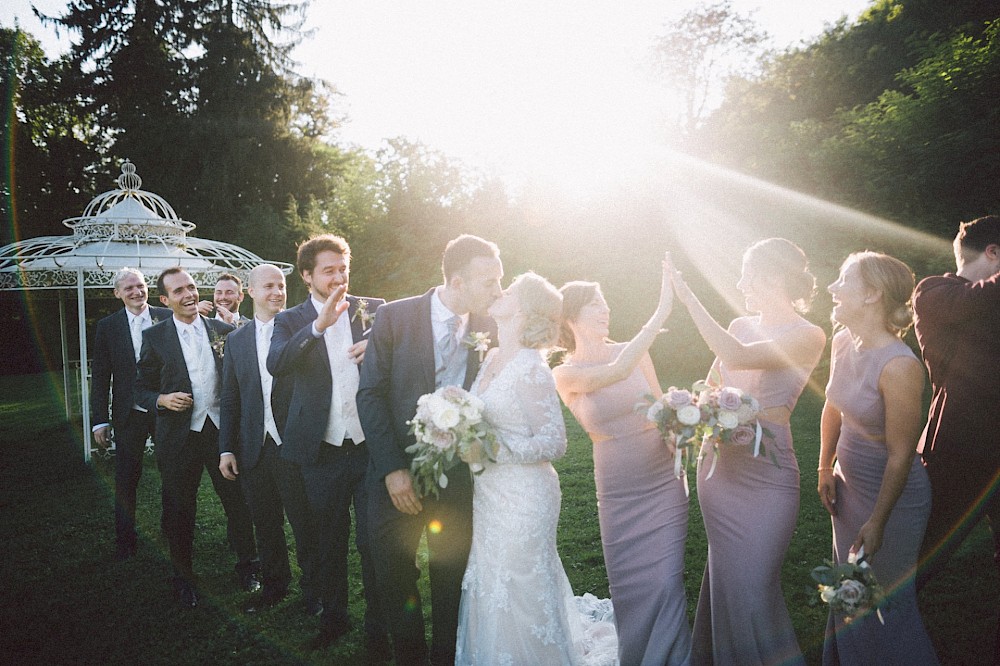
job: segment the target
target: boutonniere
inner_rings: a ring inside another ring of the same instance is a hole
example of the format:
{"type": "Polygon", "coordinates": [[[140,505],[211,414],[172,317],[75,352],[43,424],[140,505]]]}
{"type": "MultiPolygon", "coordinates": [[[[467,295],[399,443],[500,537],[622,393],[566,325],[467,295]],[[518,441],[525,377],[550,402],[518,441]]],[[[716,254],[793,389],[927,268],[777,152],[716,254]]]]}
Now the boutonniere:
{"type": "Polygon", "coordinates": [[[224,359],[224,351],[226,340],[228,333],[222,334],[217,332],[212,328],[210,326],[208,330],[210,339],[210,345],[213,351],[218,357],[220,360],[224,359]]]}
{"type": "Polygon", "coordinates": [[[478,352],[480,364],[482,362],[486,353],[490,349],[491,340],[488,332],[475,331],[470,333],[463,341],[463,344],[472,350],[478,352]]]}
{"type": "Polygon", "coordinates": [[[366,299],[358,299],[356,310],[351,320],[353,322],[360,319],[363,331],[370,329],[377,313],[368,311],[369,303],[366,299]]]}
{"type": "Polygon", "coordinates": [[[245,319],[239,315],[234,315],[233,325],[237,330],[244,325],[249,322],[249,319],[245,319]]]}

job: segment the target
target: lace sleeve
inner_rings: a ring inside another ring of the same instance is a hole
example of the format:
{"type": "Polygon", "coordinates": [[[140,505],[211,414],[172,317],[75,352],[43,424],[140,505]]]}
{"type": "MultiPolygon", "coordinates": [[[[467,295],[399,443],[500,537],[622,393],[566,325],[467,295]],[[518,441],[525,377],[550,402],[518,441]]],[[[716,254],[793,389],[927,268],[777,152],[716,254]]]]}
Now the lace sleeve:
{"type": "Polygon", "coordinates": [[[524,418],[523,427],[502,433],[497,459],[498,463],[532,463],[559,458],[565,453],[567,445],[565,425],[551,370],[539,360],[516,380],[512,388],[514,397],[513,404],[524,418]]]}

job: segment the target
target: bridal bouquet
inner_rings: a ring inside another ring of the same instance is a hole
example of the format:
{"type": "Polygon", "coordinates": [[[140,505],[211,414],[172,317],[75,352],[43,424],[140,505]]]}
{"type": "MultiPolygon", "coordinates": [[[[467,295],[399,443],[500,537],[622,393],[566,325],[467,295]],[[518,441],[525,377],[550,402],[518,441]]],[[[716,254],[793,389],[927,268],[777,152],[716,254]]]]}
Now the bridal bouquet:
{"type": "MultiPolygon", "coordinates": [[[[646,410],[647,419],[655,423],[665,439],[673,438],[677,448],[675,459],[675,474],[680,478],[683,465],[690,462],[697,448],[705,441],[713,441],[717,451],[719,441],[733,445],[744,446],[754,445],[754,457],[759,456],[762,451],[761,439],[764,431],[756,419],[761,407],[755,398],[734,387],[713,387],[702,380],[694,383],[690,390],[671,387],[658,400],[647,394],[645,402],[638,407],[646,410]]],[[[715,468],[715,457],[713,463],[706,478],[710,478],[715,468]]]]}
{"type": "MultiPolygon", "coordinates": [[[[446,488],[448,483],[447,471],[459,464],[462,455],[468,453],[477,443],[482,446],[488,458],[495,459],[497,444],[496,438],[483,419],[484,404],[479,398],[457,386],[446,386],[419,398],[415,417],[407,422],[417,441],[404,450],[414,455],[411,465],[418,495],[422,497],[432,493],[437,497],[440,489],[446,488]]],[[[477,473],[483,471],[480,465],[472,464],[473,471],[477,473]]]]}
{"type": "Polygon", "coordinates": [[[880,623],[885,623],[879,606],[882,602],[883,594],[873,571],[865,558],[863,546],[857,554],[851,553],[846,564],[834,565],[830,562],[826,565],[814,568],[810,575],[818,584],[819,597],[822,602],[827,603],[834,612],[845,614],[845,622],[850,622],[860,615],[874,608],[880,623]]]}

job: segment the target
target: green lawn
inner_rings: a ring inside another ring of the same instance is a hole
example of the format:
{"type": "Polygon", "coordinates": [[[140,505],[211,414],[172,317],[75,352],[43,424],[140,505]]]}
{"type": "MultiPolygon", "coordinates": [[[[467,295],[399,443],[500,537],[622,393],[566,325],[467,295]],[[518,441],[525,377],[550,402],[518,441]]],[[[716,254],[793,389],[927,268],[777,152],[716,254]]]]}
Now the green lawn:
{"type": "MultiPolygon", "coordinates": [[[[360,663],[360,630],[356,630],[339,646],[310,654],[299,648],[316,630],[316,621],[300,614],[297,592],[275,609],[251,618],[238,612],[245,595],[237,591],[232,558],[225,544],[225,521],[205,475],[199,506],[195,560],[204,600],[196,610],[175,607],[168,594],[169,565],[159,530],[159,484],[153,459],[147,460],[140,489],[140,523],[144,536],[137,558],[113,565],[112,463],[103,459],[84,465],[79,442],[79,424],[67,424],[51,376],[0,377],[0,544],[0,664],[169,664],[360,663]]],[[[921,600],[925,620],[944,664],[988,664],[1000,588],[986,526],[980,525],[947,572],[926,589],[921,600]]],[[[809,570],[830,554],[830,525],[814,493],[820,398],[806,395],[792,420],[802,475],[802,504],[798,525],[783,570],[784,592],[808,663],[818,665],[825,609],[810,606],[809,570]]],[[[575,591],[607,596],[607,584],[600,547],[589,442],[569,416],[570,451],[557,465],[564,489],[559,549],[575,591]]],[[[693,487],[687,550],[688,609],[693,613],[707,548],[693,487]]],[[[352,617],[360,622],[362,606],[357,559],[352,555],[352,617]]]]}

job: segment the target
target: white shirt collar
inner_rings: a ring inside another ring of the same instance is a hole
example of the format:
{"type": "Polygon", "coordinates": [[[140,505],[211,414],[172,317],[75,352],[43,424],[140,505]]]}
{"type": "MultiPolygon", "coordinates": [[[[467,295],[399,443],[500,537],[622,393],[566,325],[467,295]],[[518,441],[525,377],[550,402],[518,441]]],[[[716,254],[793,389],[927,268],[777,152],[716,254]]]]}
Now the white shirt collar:
{"type": "Polygon", "coordinates": [[[131,325],[134,320],[138,319],[142,321],[151,321],[150,309],[147,303],[142,311],[138,314],[134,314],[126,308],[125,310],[129,324],[131,325]]]}
{"type": "Polygon", "coordinates": [[[318,316],[325,304],[325,301],[318,300],[316,296],[310,291],[310,298],[315,310],[318,316]]]}
{"type": "Polygon", "coordinates": [[[191,324],[186,323],[178,319],[175,314],[173,318],[174,323],[180,334],[183,330],[190,329],[196,333],[202,331],[204,327],[200,316],[197,316],[191,324]]]}

